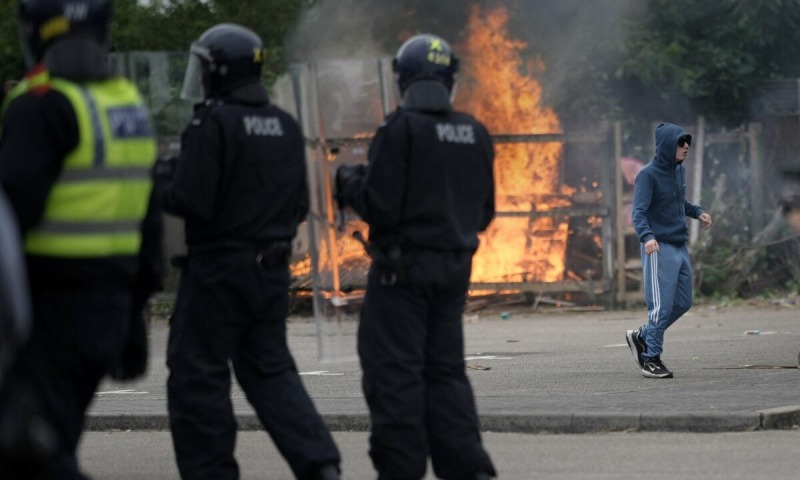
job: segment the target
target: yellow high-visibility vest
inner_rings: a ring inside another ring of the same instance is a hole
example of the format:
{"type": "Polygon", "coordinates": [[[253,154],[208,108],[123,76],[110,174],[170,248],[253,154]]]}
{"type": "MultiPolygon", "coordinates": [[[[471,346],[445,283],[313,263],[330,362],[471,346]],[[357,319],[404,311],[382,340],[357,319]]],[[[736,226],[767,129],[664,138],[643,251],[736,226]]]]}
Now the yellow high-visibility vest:
{"type": "MultiPolygon", "coordinates": [[[[80,139],[77,147],[65,157],[62,171],[48,197],[42,221],[25,235],[24,246],[26,253],[41,256],[80,258],[91,258],[138,254],[141,244],[141,223],[146,213],[152,186],[151,170],[156,158],[156,143],[148,114],[137,88],[129,81],[120,77],[84,84],[78,84],[50,76],[44,71],[27,78],[10,93],[9,97],[15,97],[35,88],[49,87],[62,93],[72,104],[77,119],[80,139]]],[[[14,98],[7,98],[4,107],[14,98]]]]}

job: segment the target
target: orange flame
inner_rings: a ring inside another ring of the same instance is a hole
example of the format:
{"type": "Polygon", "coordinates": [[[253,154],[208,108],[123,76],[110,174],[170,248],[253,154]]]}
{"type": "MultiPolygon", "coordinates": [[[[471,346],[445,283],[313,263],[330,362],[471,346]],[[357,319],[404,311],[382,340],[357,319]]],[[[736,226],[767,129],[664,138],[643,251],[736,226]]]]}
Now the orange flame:
{"type": "MultiPolygon", "coordinates": [[[[539,216],[529,214],[571,205],[568,196],[574,192],[562,184],[560,171],[563,143],[559,142],[497,144],[495,167],[497,217],[481,239],[481,244],[473,263],[472,282],[552,282],[564,280],[568,216],[539,216]]],[[[464,78],[458,80],[457,107],[476,116],[494,134],[536,134],[559,133],[561,129],[559,119],[553,110],[540,106],[541,88],[534,75],[545,68],[539,59],[523,63],[521,52],[528,46],[522,41],[509,39],[507,9],[500,7],[487,12],[474,5],[470,17],[467,41],[460,49],[465,60],[464,78]]]]}

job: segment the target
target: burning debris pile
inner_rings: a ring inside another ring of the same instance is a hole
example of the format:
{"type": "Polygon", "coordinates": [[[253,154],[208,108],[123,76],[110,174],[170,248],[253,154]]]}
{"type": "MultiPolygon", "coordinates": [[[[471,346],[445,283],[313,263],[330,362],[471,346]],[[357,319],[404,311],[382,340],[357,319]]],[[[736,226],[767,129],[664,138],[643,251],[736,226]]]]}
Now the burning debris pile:
{"type": "MultiPolygon", "coordinates": [[[[551,282],[563,280],[568,229],[568,218],[535,215],[556,208],[569,207],[571,189],[562,184],[561,165],[563,142],[556,141],[544,143],[497,143],[495,169],[497,218],[482,237],[482,243],[475,258],[472,283],[551,282]]],[[[503,7],[488,11],[473,6],[468,29],[468,38],[461,50],[466,65],[458,86],[457,107],[471,113],[484,122],[493,134],[523,135],[560,133],[560,123],[554,111],[540,106],[541,88],[534,75],[545,67],[538,61],[523,62],[521,53],[527,47],[526,43],[510,39],[507,31],[508,13],[503,7]]]]}
{"type": "MultiPolygon", "coordinates": [[[[455,101],[457,109],[470,113],[484,123],[495,138],[496,218],[484,234],[473,264],[472,280],[474,297],[491,293],[582,291],[577,287],[559,291],[565,283],[593,282],[602,268],[600,257],[582,247],[575,253],[575,244],[590,244],[593,249],[604,250],[599,234],[605,213],[599,213],[603,197],[591,173],[565,171],[566,151],[596,163],[597,158],[586,153],[609,138],[594,139],[595,144],[583,151],[564,133],[556,113],[542,104],[542,88],[537,80],[546,66],[537,58],[530,58],[526,42],[512,39],[508,29],[509,13],[504,7],[488,8],[472,6],[464,40],[454,46],[462,62],[455,101]],[[591,266],[578,268],[570,264],[570,255],[591,266]],[[580,231],[581,241],[576,243],[571,236],[580,231]],[[543,283],[553,288],[542,289],[543,283]]],[[[300,93],[311,98],[306,129],[315,132],[308,140],[316,160],[311,162],[312,216],[309,243],[314,251],[316,265],[307,257],[292,265],[295,290],[311,290],[313,276],[323,283],[324,296],[332,298],[364,288],[369,260],[362,245],[352,237],[357,230],[366,235],[367,226],[355,216],[346,216],[344,223],[338,218],[331,197],[330,177],[338,165],[364,161],[370,132],[375,105],[382,105],[384,110],[392,106],[386,95],[393,89],[389,63],[384,59],[379,62],[342,61],[334,65],[322,62],[305,70],[308,79],[295,79],[295,86],[307,89],[300,93]],[[346,102],[353,112],[330,114],[324,98],[337,96],[315,89],[337,83],[318,78],[330,71],[347,78],[348,96],[358,102],[346,102]],[[346,120],[326,123],[328,116],[346,120]],[[376,70],[368,74],[366,65],[376,70]],[[358,101],[371,108],[362,109],[358,101]]]]}

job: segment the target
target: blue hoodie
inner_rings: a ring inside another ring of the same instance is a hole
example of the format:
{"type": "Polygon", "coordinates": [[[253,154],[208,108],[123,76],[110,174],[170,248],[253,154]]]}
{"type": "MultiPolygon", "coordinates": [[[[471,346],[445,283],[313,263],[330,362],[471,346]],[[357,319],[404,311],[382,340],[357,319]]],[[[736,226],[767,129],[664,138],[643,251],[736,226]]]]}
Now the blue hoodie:
{"type": "Polygon", "coordinates": [[[664,242],[680,246],[684,245],[688,240],[688,228],[686,222],[686,216],[698,218],[704,210],[686,200],[685,170],[683,164],[676,162],[677,143],[680,138],[686,136],[691,140],[691,136],[679,126],[668,123],[662,123],[655,130],[656,152],[652,161],[639,172],[636,178],[632,215],[632,222],[640,242],[644,243],[654,238],[659,242],[664,242]]]}

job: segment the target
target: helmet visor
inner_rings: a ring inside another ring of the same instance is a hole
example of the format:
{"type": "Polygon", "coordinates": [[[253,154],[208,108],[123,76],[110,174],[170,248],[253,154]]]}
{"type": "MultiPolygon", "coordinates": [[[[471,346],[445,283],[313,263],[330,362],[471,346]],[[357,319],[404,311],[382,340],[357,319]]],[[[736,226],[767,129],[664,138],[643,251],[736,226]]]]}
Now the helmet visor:
{"type": "Polygon", "coordinates": [[[197,103],[204,101],[205,95],[203,84],[203,67],[201,58],[194,53],[190,53],[189,59],[187,65],[180,95],[181,99],[197,103]]]}
{"type": "Polygon", "coordinates": [[[204,101],[208,94],[205,90],[204,80],[205,70],[209,64],[213,64],[213,60],[208,48],[198,45],[195,41],[190,48],[190,53],[180,97],[185,100],[188,100],[197,103],[204,101]]]}

